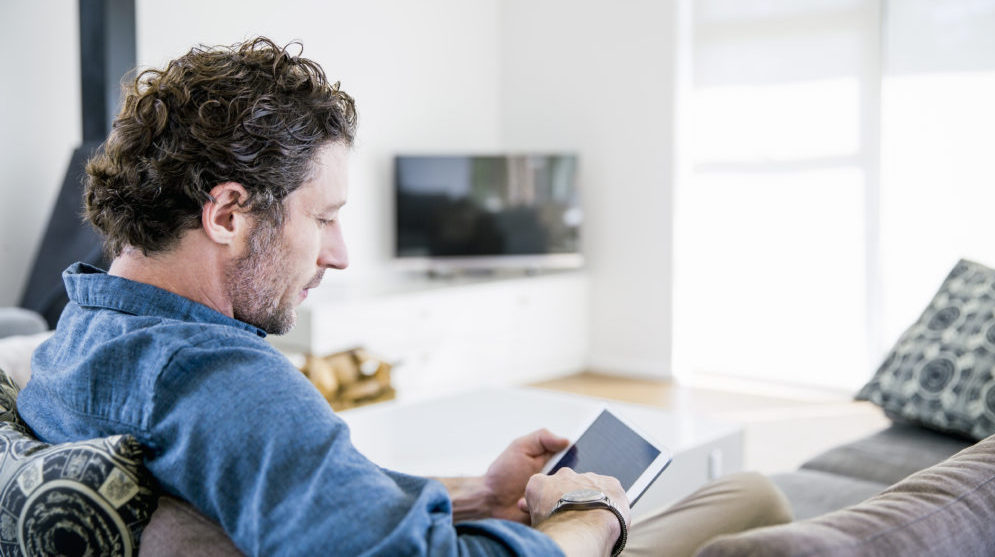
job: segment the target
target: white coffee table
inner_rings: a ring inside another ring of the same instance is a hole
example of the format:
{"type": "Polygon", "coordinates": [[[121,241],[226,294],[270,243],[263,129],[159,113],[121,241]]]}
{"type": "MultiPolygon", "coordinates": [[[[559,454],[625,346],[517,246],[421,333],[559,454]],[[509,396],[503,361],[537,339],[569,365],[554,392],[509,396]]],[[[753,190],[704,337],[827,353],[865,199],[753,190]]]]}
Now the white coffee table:
{"type": "Polygon", "coordinates": [[[598,409],[606,406],[631,421],[674,453],[673,461],[632,510],[635,518],[684,497],[712,478],[742,469],[743,427],[697,416],[673,414],[655,408],[533,388],[489,388],[436,399],[388,402],[341,412],[341,416],[350,426],[354,443],[361,452],[381,466],[409,474],[427,476],[479,475],[514,438],[542,427],[564,436],[571,436],[598,409]]]}

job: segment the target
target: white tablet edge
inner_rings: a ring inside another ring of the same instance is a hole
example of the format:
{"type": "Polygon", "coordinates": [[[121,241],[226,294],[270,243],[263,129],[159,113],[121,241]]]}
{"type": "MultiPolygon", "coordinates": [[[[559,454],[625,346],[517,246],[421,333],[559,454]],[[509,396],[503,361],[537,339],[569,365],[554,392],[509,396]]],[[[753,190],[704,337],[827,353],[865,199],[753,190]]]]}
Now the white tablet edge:
{"type": "Polygon", "coordinates": [[[590,417],[583,422],[571,439],[571,443],[564,449],[554,454],[542,469],[542,474],[547,474],[563,456],[604,411],[608,412],[640,437],[659,451],[658,455],[643,471],[626,492],[630,507],[634,505],[646,490],[664,470],[668,467],[672,460],[672,452],[666,447],[647,434],[623,415],[604,404],[593,411],[590,417]]]}

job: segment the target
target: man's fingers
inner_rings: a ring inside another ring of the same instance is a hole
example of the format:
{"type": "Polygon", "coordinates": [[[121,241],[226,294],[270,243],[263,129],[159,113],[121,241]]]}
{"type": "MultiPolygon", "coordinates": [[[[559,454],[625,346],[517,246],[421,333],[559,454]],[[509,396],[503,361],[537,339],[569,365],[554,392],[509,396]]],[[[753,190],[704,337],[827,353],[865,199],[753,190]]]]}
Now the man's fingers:
{"type": "Polygon", "coordinates": [[[512,443],[512,447],[516,447],[518,451],[522,452],[532,457],[547,457],[566,448],[570,443],[569,439],[560,437],[543,428],[535,431],[517,439],[512,443]]]}
{"type": "Polygon", "coordinates": [[[541,429],[536,432],[538,435],[538,439],[545,452],[552,453],[558,452],[566,448],[570,443],[569,439],[557,436],[545,429],[541,429]]]}

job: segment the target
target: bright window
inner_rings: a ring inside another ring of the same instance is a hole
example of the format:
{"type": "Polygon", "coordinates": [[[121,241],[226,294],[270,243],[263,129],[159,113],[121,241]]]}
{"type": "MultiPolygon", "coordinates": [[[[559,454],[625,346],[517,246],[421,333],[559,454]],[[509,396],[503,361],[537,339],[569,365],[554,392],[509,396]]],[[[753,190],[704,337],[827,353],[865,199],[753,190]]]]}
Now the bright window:
{"type": "Polygon", "coordinates": [[[876,125],[878,75],[878,12],[876,0],[740,1],[701,0],[688,3],[689,50],[680,107],[679,156],[682,169],[675,194],[675,373],[679,376],[702,372],[779,382],[853,389],[869,374],[868,321],[868,262],[877,228],[867,226],[876,197],[876,125]]]}

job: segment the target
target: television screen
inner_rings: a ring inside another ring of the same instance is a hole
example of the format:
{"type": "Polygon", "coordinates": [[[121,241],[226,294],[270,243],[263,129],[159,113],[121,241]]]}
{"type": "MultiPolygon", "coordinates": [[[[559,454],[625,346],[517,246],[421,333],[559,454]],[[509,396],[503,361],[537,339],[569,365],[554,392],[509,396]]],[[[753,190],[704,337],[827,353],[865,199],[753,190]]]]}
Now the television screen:
{"type": "Polygon", "coordinates": [[[500,256],[538,256],[573,255],[579,257],[582,213],[576,180],[577,156],[565,154],[545,155],[484,156],[398,156],[395,160],[396,256],[400,258],[480,258],[500,256]]]}

